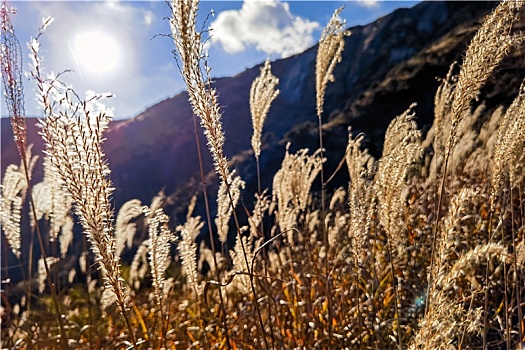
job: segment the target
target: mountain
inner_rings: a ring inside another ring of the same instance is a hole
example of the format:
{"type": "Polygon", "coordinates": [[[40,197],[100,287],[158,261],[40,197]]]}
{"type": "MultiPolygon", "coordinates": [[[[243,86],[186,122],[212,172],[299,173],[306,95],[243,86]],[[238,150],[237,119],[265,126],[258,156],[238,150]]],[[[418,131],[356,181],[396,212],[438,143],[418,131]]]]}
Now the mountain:
{"type": "MultiPolygon", "coordinates": [[[[430,1],[421,3],[410,9],[400,9],[367,25],[350,28],[352,35],[346,38],[342,61],[334,70],[335,82],[328,85],[323,116],[323,130],[327,157],[326,172],[330,175],[344,155],[349,125],[354,132],[365,132],[372,153],[380,155],[382,138],[389,122],[415,101],[418,121],[423,130],[428,129],[433,117],[433,98],[441,77],[445,76],[452,62],[460,60],[482,17],[495,7],[496,2],[438,2],[430,1]]],[[[191,195],[200,190],[199,166],[192,113],[186,93],[181,93],[149,108],[132,119],[112,122],[106,134],[105,148],[115,187],[114,201],[117,208],[129,199],[138,198],[146,205],[158,191],[164,189],[170,197],[169,213],[179,216],[183,213],[191,195]]],[[[261,157],[262,181],[263,188],[271,186],[272,177],[280,166],[286,143],[291,142],[291,150],[318,147],[317,118],[315,111],[315,71],[316,45],[300,54],[272,62],[272,73],[280,79],[280,93],[271,108],[263,130],[263,149],[261,157]]],[[[225,152],[247,184],[244,194],[248,206],[256,190],[255,162],[250,149],[252,129],[248,103],[250,87],[260,68],[258,65],[233,77],[215,79],[214,86],[218,92],[223,114],[222,122],[226,136],[225,152]]],[[[510,57],[499,70],[499,77],[488,84],[482,97],[488,100],[488,106],[508,102],[517,91],[525,64],[510,57]]],[[[18,162],[9,121],[2,118],[1,138],[2,174],[8,164],[18,162]]],[[[209,177],[210,194],[214,194],[217,183],[214,179],[211,160],[199,128],[199,138],[203,151],[205,172],[209,177]]],[[[29,142],[34,143],[37,154],[42,148],[42,143],[36,132],[35,119],[28,118],[29,142]]],[[[346,183],[349,177],[343,168],[329,185],[333,187],[346,183]]],[[[34,179],[40,180],[42,171],[36,168],[34,179]]]]}

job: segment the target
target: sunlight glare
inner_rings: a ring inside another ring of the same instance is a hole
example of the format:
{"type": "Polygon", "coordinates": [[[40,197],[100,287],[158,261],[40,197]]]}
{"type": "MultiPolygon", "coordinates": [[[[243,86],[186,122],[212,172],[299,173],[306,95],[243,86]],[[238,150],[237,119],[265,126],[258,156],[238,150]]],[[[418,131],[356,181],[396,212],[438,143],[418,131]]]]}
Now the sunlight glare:
{"type": "Polygon", "coordinates": [[[76,34],[73,49],[75,57],[80,67],[93,73],[106,73],[116,68],[119,63],[120,55],[119,44],[114,38],[109,35],[102,32],[94,31],[87,31],[76,34]]]}

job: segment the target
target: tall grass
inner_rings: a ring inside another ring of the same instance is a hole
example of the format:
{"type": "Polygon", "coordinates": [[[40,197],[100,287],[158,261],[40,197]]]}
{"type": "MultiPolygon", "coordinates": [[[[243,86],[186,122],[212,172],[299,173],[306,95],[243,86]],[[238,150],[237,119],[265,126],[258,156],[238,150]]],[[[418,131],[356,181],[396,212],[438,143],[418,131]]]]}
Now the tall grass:
{"type": "MultiPolygon", "coordinates": [[[[24,91],[22,80],[22,61],[20,44],[15,34],[14,28],[10,19],[10,10],[4,0],[0,12],[2,21],[1,28],[1,49],[0,60],[3,86],[13,131],[14,140],[21,159],[21,164],[19,168],[8,174],[13,175],[17,173],[21,176],[9,176],[10,181],[2,184],[2,222],[7,222],[8,231],[6,237],[11,243],[12,249],[16,256],[20,257],[21,234],[20,217],[23,199],[26,194],[27,190],[31,188],[31,175],[34,161],[31,157],[30,148],[27,143],[24,91]],[[7,196],[3,195],[7,192],[7,196]]],[[[66,346],[67,342],[60,307],[53,282],[50,277],[50,271],[42,235],[38,226],[36,226],[36,232],[42,256],[39,261],[44,268],[47,283],[51,290],[55,316],[60,330],[59,343],[66,346]]],[[[33,195],[30,190],[29,197],[32,217],[35,222],[37,217],[33,195]]],[[[30,246],[29,266],[32,266],[33,236],[30,246]]],[[[47,25],[48,21],[44,20],[42,29],[47,25]]],[[[28,273],[29,278],[32,272],[30,267],[28,273]]],[[[27,307],[30,311],[30,300],[27,307]]]]}
{"type": "MultiPolygon", "coordinates": [[[[198,1],[173,1],[171,24],[180,70],[188,88],[190,102],[205,135],[220,183],[216,218],[213,222],[206,192],[189,203],[185,222],[173,228],[164,209],[165,194],[156,195],[148,207],[134,199],[123,205],[113,224],[110,171],[103,152],[103,133],[111,116],[101,103],[102,95],[91,94],[82,100],[63,80],[65,76],[43,76],[38,41],[33,41],[33,77],[37,84],[37,94],[45,112],[40,124],[46,146],[44,182],[30,186],[31,178],[14,165],[8,167],[2,185],[2,229],[14,255],[24,258],[20,243],[22,207],[28,193],[35,197],[33,227],[49,227],[48,237],[62,246],[54,252],[43,246],[37,273],[29,271],[26,282],[35,277],[52,297],[39,296],[29,287],[25,297],[34,301],[31,309],[23,299],[12,304],[7,296],[2,296],[2,346],[30,348],[125,348],[336,349],[458,349],[521,348],[524,341],[525,261],[523,174],[525,144],[524,87],[509,107],[489,111],[469,106],[501,60],[521,42],[522,34],[513,29],[517,17],[523,14],[522,3],[503,1],[483,22],[469,46],[457,77],[452,68],[435,95],[434,124],[424,138],[417,126],[413,105],[393,120],[386,132],[382,156],[375,160],[363,146],[364,135],[349,133],[345,159],[350,179],[348,187],[325,194],[323,169],[322,120],[324,93],[344,44],[344,29],[337,10],[320,42],[316,68],[320,147],[315,150],[301,149],[293,154],[287,147],[280,169],[274,174],[272,189],[257,188],[252,212],[235,210],[246,187],[225,156],[220,106],[203,53],[203,34],[196,29],[198,1]],[[93,258],[100,272],[86,275],[87,286],[70,284],[60,292],[53,272],[67,253],[72,220],[79,220],[92,254],[82,254],[76,274],[85,275],[93,258]],[[148,238],[138,246],[131,264],[121,266],[120,255],[132,251],[137,230],[147,230],[148,238]],[[207,205],[206,221],[192,213],[200,199],[207,205]],[[210,236],[210,247],[196,240],[206,225],[210,236]],[[435,152],[423,159],[423,149],[432,146],[435,152]],[[171,256],[172,243],[178,246],[177,256],[171,256]],[[313,185],[321,177],[322,189],[313,185]],[[228,246],[235,232],[235,245],[228,246]],[[67,209],[73,205],[75,216],[67,209]],[[216,251],[214,242],[222,243],[216,251]]],[[[278,82],[267,60],[253,84],[250,99],[253,128],[252,145],[260,179],[261,135],[266,114],[278,93],[278,82]]],[[[20,127],[14,142],[19,141],[24,128],[20,127]]]]}

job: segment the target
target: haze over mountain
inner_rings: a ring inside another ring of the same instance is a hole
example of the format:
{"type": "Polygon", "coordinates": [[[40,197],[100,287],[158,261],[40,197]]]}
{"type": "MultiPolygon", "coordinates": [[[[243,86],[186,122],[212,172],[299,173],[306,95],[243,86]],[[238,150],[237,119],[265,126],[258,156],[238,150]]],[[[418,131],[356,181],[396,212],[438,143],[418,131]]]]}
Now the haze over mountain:
{"type": "MultiPolygon", "coordinates": [[[[418,123],[423,130],[427,130],[433,118],[433,98],[440,81],[436,78],[445,76],[452,62],[461,58],[482,17],[495,6],[494,2],[431,2],[421,3],[410,9],[400,9],[368,25],[350,28],[352,35],[346,38],[342,61],[334,70],[335,82],[328,85],[323,115],[325,148],[327,157],[326,172],[330,175],[344,155],[349,125],[354,133],[364,132],[367,136],[367,145],[375,155],[380,154],[382,138],[389,122],[415,102],[418,123]]],[[[114,196],[116,209],[126,201],[136,197],[146,204],[162,188],[171,198],[170,214],[180,215],[188,203],[189,197],[201,189],[193,117],[185,92],[154,105],[130,120],[112,122],[106,134],[105,148],[116,190],[114,196]]],[[[318,149],[317,119],[315,107],[315,69],[316,45],[300,54],[272,62],[272,73],[280,79],[279,95],[272,105],[263,130],[263,148],[261,158],[262,188],[270,187],[274,173],[280,166],[287,142],[291,142],[291,151],[303,148],[318,149]]],[[[233,77],[216,79],[214,85],[219,94],[219,101],[223,108],[223,125],[226,136],[225,152],[247,185],[243,195],[252,199],[257,187],[254,160],[250,144],[252,131],[249,107],[249,93],[252,82],[259,73],[260,64],[233,77]]],[[[523,73],[524,63],[510,58],[498,70],[498,79],[493,79],[484,90],[481,100],[487,100],[487,108],[500,103],[508,103],[517,92],[523,73]]],[[[2,174],[9,163],[19,163],[8,119],[1,119],[2,174]]],[[[34,119],[28,119],[29,143],[35,143],[34,153],[40,153],[42,142],[36,132],[34,119]]],[[[199,134],[206,173],[212,172],[212,163],[199,127],[199,134]]],[[[332,188],[347,182],[349,177],[343,168],[330,184],[332,188]]],[[[208,180],[212,197],[217,186],[211,173],[208,180]]],[[[34,177],[39,182],[42,173],[40,161],[34,177]]],[[[254,201],[246,200],[247,206],[254,201]]]]}

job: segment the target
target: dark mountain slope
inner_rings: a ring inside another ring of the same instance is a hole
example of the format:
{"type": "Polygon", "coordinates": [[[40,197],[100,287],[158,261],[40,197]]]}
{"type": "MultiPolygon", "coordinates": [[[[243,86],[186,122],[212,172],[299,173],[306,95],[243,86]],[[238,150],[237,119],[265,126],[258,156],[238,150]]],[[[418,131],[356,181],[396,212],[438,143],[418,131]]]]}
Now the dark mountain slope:
{"type": "MultiPolygon", "coordinates": [[[[388,73],[393,69],[428,48],[445,35],[467,22],[469,27],[494,6],[490,3],[473,3],[425,2],[411,9],[401,9],[369,25],[352,28],[352,36],[347,38],[343,59],[334,72],[336,82],[328,86],[324,120],[334,117],[354,101],[360,101],[383,86],[388,73]]],[[[184,94],[180,94],[149,109],[130,121],[117,123],[108,133],[106,149],[113,172],[113,177],[117,190],[115,195],[118,203],[137,197],[145,202],[164,186],[169,193],[185,183],[190,175],[197,173],[198,168],[191,110],[184,94]]],[[[263,133],[267,146],[274,144],[298,124],[317,121],[315,114],[315,66],[316,46],[302,53],[286,59],[278,60],[272,64],[272,71],[280,80],[279,88],[281,92],[270,110],[263,133]]],[[[248,100],[251,83],[259,72],[259,65],[234,77],[217,79],[215,84],[223,110],[223,125],[226,136],[225,151],[229,158],[250,149],[251,127],[248,100]]],[[[460,44],[449,50],[455,54],[438,53],[444,57],[435,65],[442,69],[433,71],[423,70],[433,84],[433,90],[437,85],[435,77],[444,75],[450,62],[449,57],[459,58],[471,32],[467,30],[460,44]]],[[[412,101],[411,95],[401,100],[397,96],[396,101],[402,110],[412,101]]],[[[206,171],[211,169],[208,152],[204,150],[206,171]]],[[[396,116],[376,113],[376,117],[386,121],[396,116]]],[[[434,92],[426,91],[427,96],[432,96],[434,92]]],[[[370,125],[382,125],[374,122],[370,125]]]]}
{"type": "MultiPolygon", "coordinates": [[[[336,82],[329,85],[326,96],[324,121],[338,114],[346,105],[354,103],[358,109],[374,91],[383,88],[385,76],[397,65],[409,59],[462,23],[475,21],[490,10],[493,4],[485,2],[477,3],[424,2],[411,9],[400,9],[368,25],[351,28],[352,35],[346,39],[342,62],[337,66],[335,72],[336,82]]],[[[105,149],[113,172],[112,177],[116,187],[115,199],[118,206],[128,199],[135,198],[147,201],[163,187],[169,193],[198,171],[198,167],[191,109],[187,101],[187,94],[183,93],[151,107],[131,120],[114,122],[108,131],[105,149]]],[[[264,128],[263,135],[268,144],[280,139],[291,129],[302,122],[316,122],[315,109],[315,66],[316,46],[302,53],[286,59],[278,60],[272,64],[272,71],[280,80],[280,94],[273,104],[264,128]]],[[[223,110],[223,121],[226,137],[225,152],[230,157],[250,148],[251,128],[248,100],[251,83],[259,72],[259,65],[234,77],[217,79],[215,83],[223,110]]],[[[16,162],[16,154],[10,138],[10,127],[6,127],[6,120],[2,120],[2,172],[10,162],[16,162]]],[[[35,143],[35,150],[41,149],[41,141],[37,138],[29,120],[31,135],[31,142],[35,143]]],[[[211,170],[208,153],[204,151],[206,170],[211,170]]],[[[442,74],[442,69],[427,74],[431,79],[442,74]]],[[[393,116],[377,113],[375,117],[389,120],[393,116]]],[[[404,108],[412,99],[404,98],[405,104],[397,103],[404,108]]],[[[444,58],[446,66],[450,62],[444,58]]]]}
{"type": "MultiPolygon", "coordinates": [[[[347,126],[352,126],[354,133],[363,132],[367,135],[367,145],[376,156],[380,155],[382,142],[386,128],[392,119],[404,111],[413,102],[417,103],[416,111],[420,126],[426,131],[433,120],[433,99],[441,77],[445,76],[452,62],[461,60],[469,41],[478,27],[480,18],[489,11],[495,3],[466,3],[432,2],[422,4],[410,10],[402,9],[368,26],[353,28],[351,37],[347,39],[343,60],[335,71],[336,82],[328,87],[323,129],[327,159],[326,169],[328,174],[332,173],[343,156],[347,140],[347,126]],[[416,22],[411,18],[420,18],[416,22]]],[[[262,181],[263,187],[270,187],[273,175],[279,169],[287,141],[292,143],[291,151],[301,148],[317,149],[318,145],[317,122],[315,115],[313,65],[310,74],[304,73],[309,81],[303,96],[309,96],[304,105],[308,105],[305,121],[296,125],[278,142],[267,142],[261,156],[262,181]]],[[[247,151],[235,158],[235,165],[248,184],[245,192],[247,205],[252,202],[252,196],[256,189],[255,163],[251,152],[247,151]]],[[[509,102],[514,96],[520,83],[514,84],[507,79],[503,84],[499,79],[504,67],[493,80],[503,86],[513,85],[515,89],[504,90],[505,97],[498,92],[493,93],[498,98],[487,101],[492,103],[509,102]]],[[[190,195],[199,190],[198,181],[194,180],[192,184],[179,189],[175,202],[187,203],[190,195]]],[[[345,185],[349,179],[344,168],[331,182],[331,187],[345,185]]],[[[275,111],[273,105],[265,130],[273,130],[271,119],[275,111]]],[[[284,84],[281,79],[280,89],[286,90],[286,78],[284,84]]],[[[506,67],[515,72],[517,67],[506,67]]],[[[516,79],[516,74],[506,77],[516,79]]]]}
{"type": "MultiPolygon", "coordinates": [[[[481,18],[495,6],[495,2],[424,2],[411,9],[400,9],[368,25],[351,28],[352,35],[346,39],[342,62],[335,68],[335,82],[328,85],[323,118],[328,162],[325,169],[329,175],[343,156],[347,138],[347,127],[352,125],[354,132],[365,131],[375,153],[379,154],[384,131],[390,120],[403,111],[413,102],[418,102],[417,113],[420,125],[425,129],[432,120],[433,97],[439,82],[436,78],[445,76],[451,62],[460,59],[481,18]]],[[[115,186],[115,200],[117,209],[125,200],[137,198],[146,203],[161,189],[174,194],[171,213],[180,214],[188,202],[189,196],[200,190],[192,113],[185,92],[147,109],[133,119],[113,122],[108,130],[105,147],[115,186]]],[[[263,152],[261,156],[261,167],[263,171],[263,187],[269,187],[274,173],[280,166],[286,143],[292,141],[292,151],[306,147],[313,149],[318,147],[315,108],[315,68],[316,46],[300,54],[273,62],[272,71],[280,80],[280,94],[272,106],[263,130],[263,152]]],[[[251,83],[259,73],[259,65],[233,77],[216,79],[215,84],[223,110],[223,124],[226,136],[225,152],[247,183],[245,194],[247,206],[251,203],[256,188],[255,165],[250,149],[251,127],[248,100],[251,83]]],[[[500,94],[499,89],[515,83],[522,75],[515,73],[522,63],[509,59],[484,94],[495,103],[509,100],[500,94]]],[[[2,173],[9,163],[19,163],[8,120],[2,119],[1,141],[2,151],[2,173]]],[[[28,119],[29,142],[35,144],[35,153],[42,149],[42,144],[34,126],[35,119],[28,119]]],[[[206,173],[212,170],[211,161],[203,139],[200,135],[206,173]]],[[[345,184],[348,179],[344,167],[330,185],[345,184]]],[[[210,181],[210,193],[214,193],[215,182],[210,181]]],[[[39,181],[41,170],[36,169],[35,180],[39,181]]]]}

